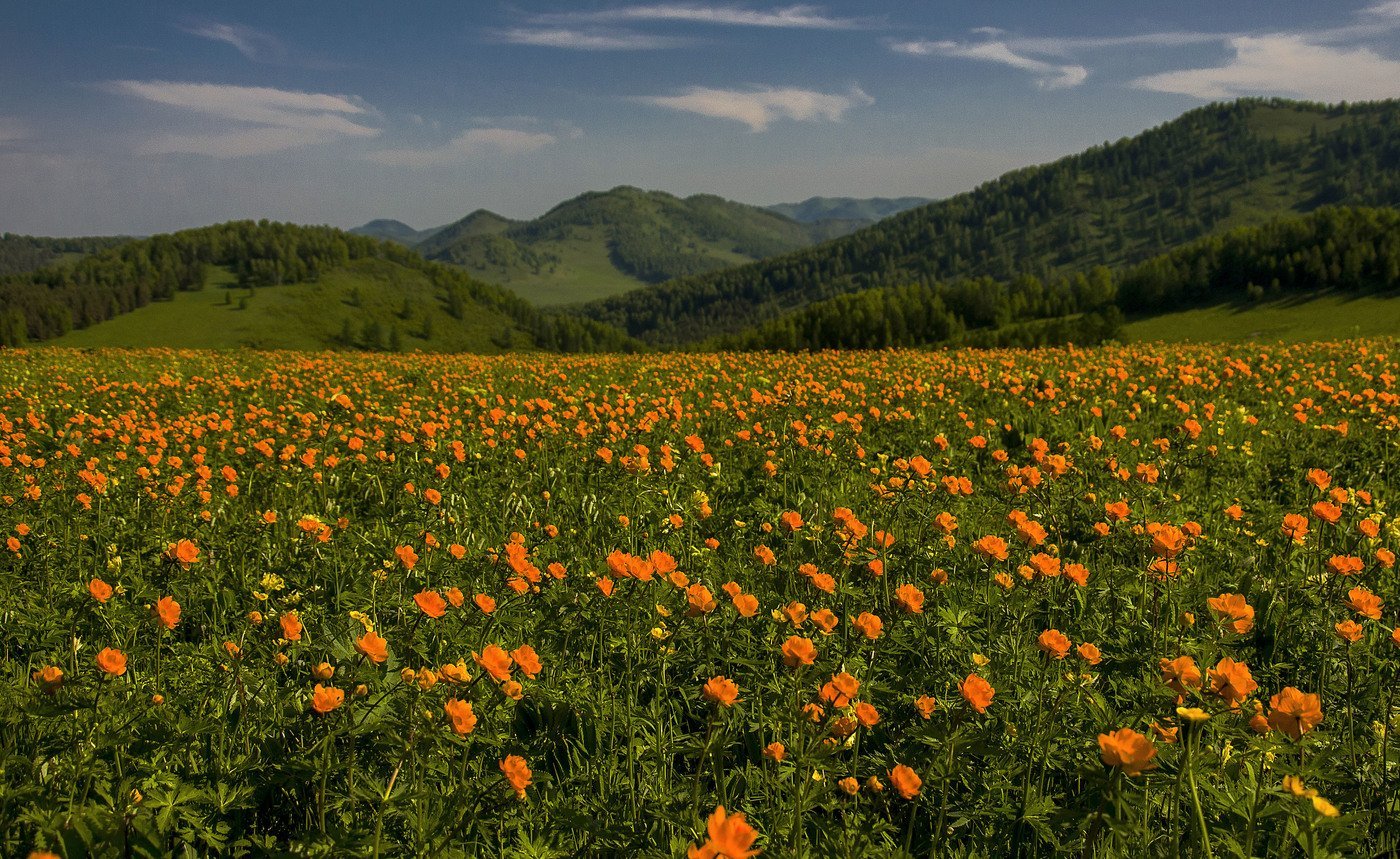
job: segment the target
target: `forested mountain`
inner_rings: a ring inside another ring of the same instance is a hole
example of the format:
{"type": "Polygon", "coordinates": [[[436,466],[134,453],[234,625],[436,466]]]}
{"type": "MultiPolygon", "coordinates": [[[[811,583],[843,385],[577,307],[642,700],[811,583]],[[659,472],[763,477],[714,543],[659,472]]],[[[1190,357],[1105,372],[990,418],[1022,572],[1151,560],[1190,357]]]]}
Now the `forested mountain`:
{"type": "Polygon", "coordinates": [[[721,269],[798,249],[830,234],[824,226],[805,226],[774,212],[708,195],[696,195],[684,199],[662,192],[622,186],[605,192],[590,192],[564,202],[532,221],[513,221],[479,210],[422,241],[416,248],[428,258],[459,265],[480,278],[505,285],[540,304],[568,303],[617,293],[669,279],[721,269]]]}
{"type": "Polygon", "coordinates": [[[930,198],[916,197],[883,198],[821,197],[815,196],[798,203],[785,203],[770,205],[766,208],[799,222],[806,223],[835,220],[873,222],[903,211],[933,202],[930,198]]]}
{"type": "Polygon", "coordinates": [[[0,235],[0,276],[29,272],[62,262],[75,260],[83,256],[132,240],[128,237],[84,237],[52,238],[5,233],[0,235]]]}
{"type": "Polygon", "coordinates": [[[830,298],[707,345],[730,349],[876,348],[954,344],[989,346],[1035,346],[1069,342],[1091,344],[1114,336],[1125,315],[1142,315],[1210,303],[1230,303],[1242,307],[1302,294],[1393,295],[1400,290],[1400,212],[1395,209],[1324,207],[1309,215],[1284,217],[1260,226],[1240,227],[1198,240],[1116,272],[1097,265],[1086,274],[1060,275],[1048,281],[1026,274],[1003,283],[984,277],[953,282],[867,289],[830,298]]]}
{"type": "Polygon", "coordinates": [[[1045,281],[1103,266],[1128,266],[1219,230],[1260,223],[1285,212],[1306,213],[1328,204],[1392,206],[1400,203],[1400,101],[1330,105],[1254,99],[1203,107],[1130,139],[1105,144],[1050,164],[1017,170],[965,194],[900,213],[849,236],[742,267],[680,279],[586,304],[580,313],[657,344],[693,342],[724,334],[840,294],[887,286],[926,287],[980,276],[1006,283],[1023,274],[1045,281]]]}
{"type": "Polygon", "coordinates": [[[391,219],[376,219],[347,231],[352,234],[392,241],[408,246],[413,246],[436,233],[443,228],[435,228],[423,230],[416,230],[403,222],[391,219]]]}
{"type": "MultiPolygon", "coordinates": [[[[211,285],[223,293],[223,305],[236,312],[255,302],[261,290],[283,291],[338,275],[344,293],[322,290],[313,300],[296,308],[305,317],[291,321],[308,326],[344,321],[340,346],[389,348],[393,328],[415,322],[420,333],[437,318],[439,326],[482,326],[483,320],[495,320],[495,342],[481,344],[481,349],[534,348],[574,351],[629,348],[632,344],[615,330],[588,320],[543,315],[526,301],[498,287],[476,281],[455,268],[426,261],[402,245],[350,234],[330,227],[309,227],[268,222],[240,221],[131,241],[67,264],[0,279],[0,345],[47,340],[201,290],[211,285]],[[394,311],[366,313],[364,289],[372,289],[381,303],[394,300],[396,287],[414,289],[394,311]],[[381,339],[361,336],[378,325],[385,333],[381,339]]],[[[421,345],[464,348],[478,344],[429,330],[421,345]]]]}

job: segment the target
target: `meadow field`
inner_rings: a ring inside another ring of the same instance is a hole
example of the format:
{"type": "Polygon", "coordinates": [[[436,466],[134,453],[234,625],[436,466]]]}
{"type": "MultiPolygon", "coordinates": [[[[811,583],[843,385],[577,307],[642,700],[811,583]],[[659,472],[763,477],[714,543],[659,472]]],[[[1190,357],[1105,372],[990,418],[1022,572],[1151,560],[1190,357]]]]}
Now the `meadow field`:
{"type": "Polygon", "coordinates": [[[1400,398],[1393,340],[1286,345],[1136,345],[1090,349],[576,357],[29,349],[0,352],[0,854],[7,856],[694,856],[1379,856],[1400,853],[1400,653],[1396,477],[1400,398]]]}

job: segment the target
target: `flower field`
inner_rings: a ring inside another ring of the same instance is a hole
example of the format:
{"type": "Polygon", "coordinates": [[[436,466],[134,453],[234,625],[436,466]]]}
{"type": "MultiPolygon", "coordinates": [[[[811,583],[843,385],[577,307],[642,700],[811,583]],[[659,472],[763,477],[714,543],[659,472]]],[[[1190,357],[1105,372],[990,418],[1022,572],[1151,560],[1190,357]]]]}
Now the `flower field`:
{"type": "Polygon", "coordinates": [[[0,351],[0,855],[767,856],[1376,856],[1400,853],[1400,632],[1396,632],[1400,375],[1388,341],[1283,346],[1164,346],[1075,350],[492,358],[175,352],[0,351]]]}

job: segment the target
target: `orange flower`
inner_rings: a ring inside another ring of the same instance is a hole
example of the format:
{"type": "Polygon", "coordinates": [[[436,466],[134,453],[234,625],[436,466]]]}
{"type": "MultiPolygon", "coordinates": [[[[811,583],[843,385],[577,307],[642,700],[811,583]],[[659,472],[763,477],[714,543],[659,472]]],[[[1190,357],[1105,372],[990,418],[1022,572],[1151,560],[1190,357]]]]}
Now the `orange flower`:
{"type": "Polygon", "coordinates": [[[1323,501],[1319,501],[1312,506],[1311,511],[1320,519],[1329,524],[1336,524],[1339,520],[1342,514],[1341,508],[1329,502],[1323,501]]]}
{"type": "Polygon", "coordinates": [[[412,546],[403,545],[398,547],[394,550],[396,556],[405,569],[410,570],[414,569],[419,558],[412,546]]]}
{"type": "Polygon", "coordinates": [[[786,757],[786,750],[784,745],[780,742],[775,741],[768,744],[764,749],[763,754],[776,762],[780,762],[786,757]]]}
{"type": "Polygon", "coordinates": [[[477,723],[477,718],[473,711],[473,707],[471,701],[462,701],[452,697],[444,703],[444,710],[451,721],[454,732],[459,735],[467,735],[473,731],[477,723]]]}
{"type": "Polygon", "coordinates": [[[525,759],[517,755],[509,755],[500,762],[499,766],[510,785],[514,790],[518,798],[524,799],[526,788],[530,785],[532,773],[525,759]]]}
{"type": "Polygon", "coordinates": [[[515,663],[527,677],[534,679],[542,670],[542,663],[537,653],[531,645],[524,644],[509,653],[515,663]]]}
{"type": "Polygon", "coordinates": [[[99,578],[94,578],[89,582],[87,587],[90,595],[100,603],[106,603],[114,593],[113,588],[104,581],[99,578]]]}
{"type": "Polygon", "coordinates": [[[753,617],[757,612],[759,607],[759,603],[756,597],[750,594],[739,593],[732,598],[733,605],[742,617],[753,617]]]}
{"type": "Polygon", "coordinates": [[[1186,546],[1187,538],[1183,531],[1171,525],[1159,525],[1152,533],[1152,549],[1157,558],[1168,559],[1175,558],[1186,546]]]}
{"type": "Polygon", "coordinates": [[[512,662],[511,658],[504,649],[494,644],[488,644],[480,655],[473,653],[473,660],[491,675],[496,681],[503,682],[510,679],[512,662]]]}
{"type": "Polygon", "coordinates": [[[1383,602],[1379,597],[1363,588],[1358,588],[1349,589],[1346,605],[1356,613],[1373,620],[1378,620],[1382,617],[1383,602]]]}
{"type": "Polygon", "coordinates": [[[765,566],[771,566],[776,564],[776,558],[773,552],[769,547],[760,545],[755,547],[753,551],[756,558],[765,566]]]}
{"type": "Polygon", "coordinates": [[[1243,595],[1230,593],[1226,593],[1207,600],[1208,606],[1224,623],[1224,618],[1231,618],[1230,622],[1226,624],[1237,634],[1247,633],[1253,626],[1255,611],[1247,602],[1243,595]]]}
{"type": "Polygon", "coordinates": [[[434,590],[425,590],[414,595],[413,600],[424,614],[430,618],[440,618],[446,613],[447,603],[441,594],[434,590]]]}
{"type": "Polygon", "coordinates": [[[742,813],[727,815],[723,806],[718,806],[707,821],[707,842],[701,846],[691,845],[687,853],[688,859],[749,859],[762,851],[751,849],[758,833],[747,823],[742,813]]]}
{"type": "Polygon", "coordinates": [[[895,592],[896,600],[902,610],[908,613],[915,614],[922,613],[922,608],[924,601],[924,594],[919,588],[907,583],[900,586],[895,592]]]}
{"type": "Polygon", "coordinates": [[[356,640],[355,645],[357,651],[376,664],[382,663],[387,660],[387,641],[373,630],[367,632],[356,640]]]}
{"type": "Polygon", "coordinates": [[[1161,658],[1159,665],[1163,682],[1169,686],[1180,696],[1187,696],[1189,687],[1199,688],[1202,684],[1202,675],[1194,660],[1189,656],[1181,656],[1174,659],[1161,658]]]}
{"type": "Polygon", "coordinates": [[[732,707],[738,700],[739,688],[735,682],[722,676],[716,676],[707,681],[702,688],[703,697],[724,707],[732,707]]]}
{"type": "Polygon", "coordinates": [[[903,764],[897,764],[890,773],[890,783],[904,800],[911,800],[920,793],[922,781],[916,772],[911,768],[903,764]]]}
{"type": "Polygon", "coordinates": [[[37,670],[31,675],[33,680],[44,693],[53,694],[63,685],[64,673],[60,667],[51,665],[37,670]]]}
{"type": "Polygon", "coordinates": [[[1306,539],[1309,527],[1309,520],[1304,516],[1292,513],[1284,515],[1281,529],[1282,533],[1296,544],[1302,544],[1306,539]]]}
{"type": "Polygon", "coordinates": [[[877,615],[867,612],[862,612],[854,621],[856,627],[869,639],[873,640],[879,638],[882,632],[883,626],[883,622],[877,615]]]}
{"type": "Polygon", "coordinates": [[[1328,569],[1335,575],[1346,577],[1360,573],[1364,570],[1365,562],[1359,557],[1347,555],[1339,555],[1330,557],[1327,563],[1328,569]]]}
{"type": "Polygon", "coordinates": [[[1077,651],[1081,658],[1082,658],[1092,666],[1098,665],[1102,660],[1101,654],[1097,646],[1091,643],[1086,642],[1081,644],[1077,647],[1077,651]]]}
{"type": "Polygon", "coordinates": [[[717,602],[711,592],[703,585],[698,583],[688,586],[686,590],[687,604],[686,615],[692,617],[709,613],[716,608],[717,602]]]}
{"type": "Polygon", "coordinates": [[[614,589],[614,583],[612,579],[606,576],[598,578],[595,583],[601,593],[606,597],[610,597],[614,589]]]}
{"type": "Polygon", "coordinates": [[[1320,490],[1326,490],[1330,485],[1331,481],[1331,477],[1327,471],[1319,468],[1313,468],[1308,471],[1306,477],[1308,482],[1320,490]]]}
{"type": "Polygon", "coordinates": [[[846,707],[857,694],[860,686],[859,680],[844,671],[835,675],[823,685],[819,694],[822,700],[839,709],[846,707]]]}
{"type": "Polygon", "coordinates": [[[1209,670],[1213,693],[1221,697],[1233,707],[1250,695],[1257,687],[1248,666],[1244,663],[1225,657],[1220,660],[1215,667],[1209,670]]]}
{"type": "Polygon", "coordinates": [[[1004,540],[994,535],[986,535],[972,544],[974,550],[980,555],[989,560],[1004,561],[1008,556],[1008,547],[1004,540]]]}
{"type": "Polygon", "coordinates": [[[96,656],[96,662],[103,671],[112,676],[120,676],[126,672],[127,664],[127,657],[121,651],[108,647],[99,652],[96,656]]]}
{"type": "Polygon", "coordinates": [[[1129,728],[1122,728],[1106,734],[1099,734],[1098,740],[1101,751],[1101,758],[1105,765],[1121,769],[1126,775],[1133,776],[1157,767],[1152,760],[1159,752],[1148,738],[1129,728]]]}
{"type": "Polygon", "coordinates": [[[791,624],[795,627],[799,627],[807,620],[807,612],[805,604],[797,601],[792,601],[781,609],[782,614],[786,616],[791,624]]]}
{"type": "Polygon", "coordinates": [[[341,706],[344,700],[344,691],[335,687],[326,687],[319,683],[314,686],[311,707],[317,714],[324,715],[333,711],[341,706]]]}
{"type": "Polygon", "coordinates": [[[1041,633],[1037,639],[1037,645],[1041,651],[1053,657],[1058,660],[1066,657],[1071,647],[1071,641],[1056,629],[1050,629],[1041,633]]]}
{"type": "Polygon", "coordinates": [[[200,549],[191,541],[187,539],[182,539],[174,543],[168,544],[165,556],[168,560],[179,563],[183,567],[187,567],[199,560],[200,549]]]}
{"type": "Polygon", "coordinates": [[[969,675],[959,686],[960,693],[967,703],[979,714],[985,713],[995,694],[995,689],[989,682],[980,676],[974,673],[969,675]]]}
{"type": "Polygon", "coordinates": [[[803,665],[813,664],[817,655],[816,648],[811,640],[798,636],[791,636],[782,645],[783,662],[789,667],[793,668],[803,665]]]}
{"type": "Polygon", "coordinates": [[[792,511],[786,511],[779,518],[779,524],[781,529],[787,533],[792,533],[802,528],[805,523],[802,517],[798,512],[792,511]]]}
{"type": "Polygon", "coordinates": [[[1359,624],[1352,620],[1348,619],[1335,625],[1335,631],[1340,638],[1349,643],[1354,643],[1360,640],[1364,635],[1364,628],[1359,624]]]}
{"type": "Polygon", "coordinates": [[[1296,741],[1304,734],[1310,731],[1323,720],[1320,697],[1316,694],[1304,693],[1294,687],[1289,686],[1273,696],[1270,701],[1269,725],[1296,741]]]}
{"type": "Polygon", "coordinates": [[[1122,521],[1128,518],[1130,514],[1130,507],[1124,499],[1117,502],[1105,504],[1105,511],[1108,518],[1114,521],[1122,521]]]}
{"type": "Polygon", "coordinates": [[[491,614],[497,609],[497,603],[495,599],[488,595],[483,593],[478,593],[473,597],[473,601],[480,611],[486,614],[491,614]]]}
{"type": "Polygon", "coordinates": [[[282,633],[282,638],[288,641],[300,641],[302,638],[302,633],[304,628],[295,611],[290,611],[282,614],[279,618],[279,622],[282,633]]]}
{"type": "Polygon", "coordinates": [[[880,716],[878,710],[872,705],[866,702],[861,702],[855,705],[855,714],[857,719],[861,725],[868,729],[874,727],[880,720],[880,716]]]}
{"type": "Polygon", "coordinates": [[[180,618],[181,607],[172,597],[166,596],[159,599],[154,608],[154,612],[160,624],[167,630],[174,629],[180,618]]]}
{"type": "Polygon", "coordinates": [[[923,719],[930,719],[937,706],[937,702],[934,697],[926,695],[921,695],[915,701],[915,706],[923,719]]]}

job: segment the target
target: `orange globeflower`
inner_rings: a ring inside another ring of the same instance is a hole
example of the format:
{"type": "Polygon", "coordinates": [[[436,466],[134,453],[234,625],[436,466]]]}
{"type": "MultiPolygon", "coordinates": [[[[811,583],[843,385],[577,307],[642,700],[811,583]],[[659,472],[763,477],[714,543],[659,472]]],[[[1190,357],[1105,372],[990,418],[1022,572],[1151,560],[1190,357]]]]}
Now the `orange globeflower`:
{"type": "Polygon", "coordinates": [[[534,679],[542,670],[542,663],[537,653],[531,645],[524,644],[509,653],[511,658],[527,677],[534,679]]]}
{"type": "Polygon", "coordinates": [[[802,528],[805,523],[800,513],[793,511],[786,511],[779,518],[779,524],[781,529],[787,533],[793,533],[802,528]]]}
{"type": "Polygon", "coordinates": [[[900,586],[895,592],[896,600],[902,610],[908,613],[915,614],[921,613],[924,601],[924,593],[914,585],[906,583],[900,586]]]}
{"type": "Polygon", "coordinates": [[[410,570],[414,569],[419,558],[412,546],[402,545],[395,548],[395,554],[405,569],[410,570]]]}
{"type": "Polygon", "coordinates": [[[444,710],[451,721],[454,732],[459,735],[467,735],[473,731],[477,723],[477,718],[473,711],[473,707],[471,701],[462,701],[452,697],[444,705],[444,710]]]}
{"type": "Polygon", "coordinates": [[[860,686],[859,680],[844,671],[832,676],[832,678],[824,684],[819,693],[822,700],[839,709],[846,707],[857,694],[860,686]]]}
{"type": "Polygon", "coordinates": [[[1341,508],[1329,502],[1323,501],[1319,501],[1312,506],[1311,511],[1320,519],[1329,524],[1335,525],[1339,520],[1342,514],[1341,508]]]}
{"type": "Polygon", "coordinates": [[[1078,655],[1092,666],[1096,666],[1103,660],[1099,649],[1096,645],[1086,642],[1080,644],[1077,648],[1078,655]]]}
{"type": "Polygon", "coordinates": [[[1359,557],[1348,555],[1337,555],[1329,558],[1327,568],[1335,575],[1346,577],[1357,574],[1363,571],[1366,563],[1359,557]]]}
{"type": "Polygon", "coordinates": [[[460,608],[464,603],[464,595],[460,589],[454,586],[446,590],[445,595],[450,605],[456,608],[460,608]]]}
{"type": "Polygon", "coordinates": [[[757,612],[759,607],[759,603],[755,595],[739,593],[732,597],[733,604],[740,615],[744,617],[753,617],[757,612]]]}
{"type": "Polygon", "coordinates": [[[1071,647],[1071,641],[1058,630],[1050,629],[1041,633],[1037,639],[1037,645],[1041,651],[1053,657],[1058,660],[1066,657],[1071,647]]]}
{"type": "Polygon", "coordinates": [[[53,694],[62,686],[64,679],[64,673],[59,666],[48,665],[32,673],[32,679],[44,693],[53,694]]]}
{"type": "Polygon", "coordinates": [[[518,797],[522,799],[525,797],[525,789],[530,785],[532,773],[523,757],[516,755],[509,755],[499,763],[499,767],[518,797]]]}
{"type": "Polygon", "coordinates": [[[780,742],[775,741],[770,743],[764,748],[763,755],[777,762],[783,761],[786,755],[786,750],[784,745],[780,742]]]}
{"type": "Polygon", "coordinates": [[[1309,520],[1304,516],[1291,513],[1284,516],[1281,528],[1282,533],[1295,543],[1301,544],[1305,541],[1309,526],[1309,520]]]}
{"type": "Polygon", "coordinates": [[[447,603],[441,594],[434,590],[425,590],[414,595],[413,600],[424,614],[430,618],[440,618],[446,613],[447,603]]]}
{"type": "Polygon", "coordinates": [[[1185,533],[1181,530],[1171,525],[1159,525],[1152,533],[1152,550],[1157,557],[1164,559],[1173,559],[1184,550],[1187,540],[1185,533]]]}
{"type": "Polygon", "coordinates": [[[486,614],[491,614],[497,609],[497,603],[495,599],[488,595],[483,593],[478,593],[473,597],[473,601],[480,611],[486,614]]]}
{"type": "Polygon", "coordinates": [[[839,622],[839,619],[831,610],[823,608],[810,614],[809,618],[819,629],[821,633],[830,635],[839,622]]]}
{"type": "Polygon", "coordinates": [[[154,608],[154,612],[160,624],[167,630],[174,629],[179,620],[181,609],[179,603],[168,595],[159,599],[154,608]]]}
{"type": "Polygon", "coordinates": [[[113,588],[104,581],[99,578],[94,578],[89,582],[87,587],[90,595],[100,603],[106,603],[114,593],[113,588]]]}
{"type": "Polygon", "coordinates": [[[1304,693],[1294,687],[1289,686],[1273,696],[1270,701],[1269,725],[1296,741],[1304,734],[1310,731],[1323,720],[1320,697],[1316,694],[1304,693]]]}
{"type": "Polygon", "coordinates": [[[879,638],[882,632],[883,626],[882,620],[875,614],[868,612],[862,612],[854,621],[855,625],[868,639],[873,640],[879,638]]]}
{"type": "Polygon", "coordinates": [[[711,612],[716,608],[717,602],[711,592],[704,585],[696,583],[686,587],[687,607],[686,616],[693,617],[711,612]]]}
{"type": "Polygon", "coordinates": [[[773,552],[769,547],[760,545],[755,547],[753,551],[756,558],[765,566],[771,566],[776,564],[776,558],[773,552]]]}
{"type": "Polygon", "coordinates": [[[988,681],[975,674],[969,674],[959,687],[960,693],[970,706],[979,714],[985,713],[995,694],[995,689],[988,681]]]}
{"type": "Polygon", "coordinates": [[[503,682],[510,679],[512,659],[504,649],[495,644],[488,644],[480,655],[473,652],[473,658],[475,662],[489,673],[495,680],[503,682]]]}
{"type": "Polygon", "coordinates": [[[1202,684],[1202,674],[1193,659],[1189,656],[1181,656],[1174,659],[1162,658],[1159,662],[1162,680],[1180,696],[1187,696],[1189,687],[1199,688],[1202,684]]]}
{"type": "Polygon", "coordinates": [[[387,660],[387,641],[373,630],[367,632],[356,640],[355,645],[357,651],[376,664],[382,663],[387,660]]]}
{"type": "Polygon", "coordinates": [[[1360,640],[1364,635],[1364,628],[1359,624],[1352,620],[1348,619],[1335,625],[1335,631],[1340,638],[1349,643],[1354,643],[1360,640]]]}
{"type": "Polygon", "coordinates": [[[176,542],[168,544],[165,556],[168,560],[179,563],[183,567],[187,567],[199,560],[200,549],[191,541],[187,539],[182,539],[176,542]]]}
{"type": "Polygon", "coordinates": [[[723,806],[718,806],[707,821],[707,840],[703,845],[697,846],[693,844],[688,848],[687,859],[750,859],[762,852],[751,847],[758,834],[746,821],[743,813],[727,814],[723,806]]]}
{"type": "Polygon", "coordinates": [[[1208,605],[1221,621],[1231,628],[1235,633],[1240,634],[1248,632],[1253,626],[1255,611],[1247,602],[1243,595],[1230,593],[1226,593],[1207,600],[1208,605]],[[1230,619],[1229,623],[1224,623],[1226,618],[1230,619]]]}
{"type": "Polygon", "coordinates": [[[282,614],[279,618],[279,622],[282,633],[282,638],[288,641],[301,641],[304,627],[295,611],[289,611],[282,614]]]}
{"type": "Polygon", "coordinates": [[[314,688],[311,704],[312,709],[318,714],[323,715],[333,711],[341,706],[344,700],[344,691],[335,687],[327,687],[317,683],[314,688]]]}
{"type": "Polygon", "coordinates": [[[1380,620],[1384,604],[1380,597],[1360,587],[1349,590],[1346,605],[1356,613],[1373,620],[1380,620]]]}
{"type": "Polygon", "coordinates": [[[732,707],[738,700],[739,688],[735,682],[723,676],[716,676],[707,681],[702,688],[703,697],[724,707],[732,707]]]}
{"type": "Polygon", "coordinates": [[[1258,687],[1248,667],[1244,662],[1238,662],[1228,657],[1223,657],[1209,673],[1212,684],[1211,691],[1221,697],[1233,707],[1250,695],[1258,687]]]}
{"type": "Polygon", "coordinates": [[[95,658],[98,665],[103,671],[112,676],[119,676],[125,674],[127,667],[127,656],[120,651],[109,647],[99,652],[95,658]]]}
{"type": "Polygon", "coordinates": [[[904,800],[911,800],[920,793],[922,781],[916,772],[905,764],[897,764],[890,773],[890,783],[904,800]]]}
{"type": "Polygon", "coordinates": [[[784,663],[791,668],[795,668],[801,665],[809,665],[814,663],[817,653],[815,646],[811,640],[798,636],[790,636],[783,644],[781,649],[784,663]]]}
{"type": "Polygon", "coordinates": [[[921,695],[915,701],[915,706],[923,719],[930,719],[937,706],[937,701],[934,697],[927,695],[921,695]]]}
{"type": "Polygon", "coordinates": [[[1126,775],[1134,776],[1157,766],[1153,759],[1159,752],[1148,738],[1129,728],[1122,728],[1106,734],[1099,734],[1098,741],[1101,751],[1101,758],[1104,764],[1121,769],[1126,775]]]}
{"type": "Polygon", "coordinates": [[[1003,539],[994,535],[986,535],[972,544],[974,550],[980,555],[989,560],[1004,561],[1008,556],[1008,547],[1003,539]]]}

